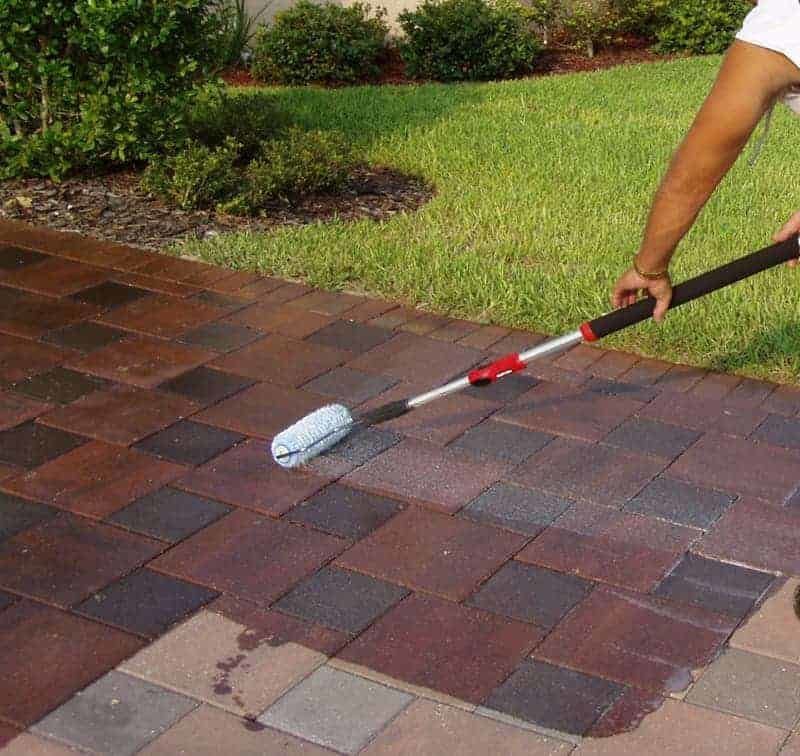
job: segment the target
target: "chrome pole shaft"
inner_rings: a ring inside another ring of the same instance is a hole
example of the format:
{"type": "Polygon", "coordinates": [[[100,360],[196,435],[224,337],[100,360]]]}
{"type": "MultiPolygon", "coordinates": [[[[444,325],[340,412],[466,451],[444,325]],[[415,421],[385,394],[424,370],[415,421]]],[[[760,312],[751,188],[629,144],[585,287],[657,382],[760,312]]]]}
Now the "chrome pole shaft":
{"type": "MultiPolygon", "coordinates": [[[[554,355],[567,350],[583,341],[583,336],[580,329],[565,335],[547,340],[519,355],[520,360],[527,364],[537,359],[554,355]]],[[[470,386],[470,379],[466,376],[408,400],[408,407],[416,408],[436,400],[456,393],[470,386]]]]}

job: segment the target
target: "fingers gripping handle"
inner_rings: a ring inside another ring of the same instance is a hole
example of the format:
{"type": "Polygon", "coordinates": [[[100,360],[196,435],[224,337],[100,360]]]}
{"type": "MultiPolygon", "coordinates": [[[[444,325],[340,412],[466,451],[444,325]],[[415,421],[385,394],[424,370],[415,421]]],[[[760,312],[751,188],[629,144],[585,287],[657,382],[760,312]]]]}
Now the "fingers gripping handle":
{"type": "MultiPolygon", "coordinates": [[[[670,310],[732,284],[791,260],[800,257],[800,242],[797,235],[793,235],[789,240],[773,245],[689,280],[674,287],[670,310]]],[[[656,303],[654,298],[649,297],[627,307],[616,310],[584,324],[581,329],[586,341],[594,341],[633,325],[644,321],[652,316],[656,303]]]]}

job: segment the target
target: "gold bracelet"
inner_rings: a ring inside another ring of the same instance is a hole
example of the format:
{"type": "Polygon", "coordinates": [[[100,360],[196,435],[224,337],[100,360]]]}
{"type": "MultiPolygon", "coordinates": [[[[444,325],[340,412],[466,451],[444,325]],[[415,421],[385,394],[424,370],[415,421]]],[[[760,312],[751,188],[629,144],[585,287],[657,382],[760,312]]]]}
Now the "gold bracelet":
{"type": "Polygon", "coordinates": [[[633,267],[636,273],[642,278],[646,280],[658,280],[666,278],[669,278],[669,271],[666,269],[660,272],[645,272],[640,267],[635,257],[633,263],[633,267]]]}

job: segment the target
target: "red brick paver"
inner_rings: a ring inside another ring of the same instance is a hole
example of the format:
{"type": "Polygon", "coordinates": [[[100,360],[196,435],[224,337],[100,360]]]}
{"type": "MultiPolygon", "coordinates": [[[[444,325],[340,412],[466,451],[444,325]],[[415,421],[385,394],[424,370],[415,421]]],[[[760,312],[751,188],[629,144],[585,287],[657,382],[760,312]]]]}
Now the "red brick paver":
{"type": "Polygon", "coordinates": [[[42,730],[15,737],[110,670],[187,699],[194,711],[165,733],[150,732],[143,753],[215,752],[329,753],[348,724],[315,720],[326,712],[293,710],[298,697],[282,695],[311,678],[337,680],[349,690],[397,688],[417,699],[393,720],[383,721],[364,751],[375,754],[435,750],[567,753],[586,735],[577,752],[656,753],[667,742],[683,749],[775,752],[784,741],[795,747],[797,724],[738,717],[695,681],[731,642],[748,660],[748,675],[799,661],[793,608],[800,570],[800,390],[592,348],[579,348],[484,391],[477,389],[358,436],[306,469],[285,472],[269,459],[268,441],[296,419],[331,400],[369,407],[434,386],[499,353],[535,344],[542,335],[453,320],[350,294],[315,291],[299,284],[12,223],[0,223],[0,676],[0,736],[20,752],[63,752],[42,730]],[[189,741],[195,731],[217,737],[205,750],[189,741]],[[350,685],[358,674],[380,688],[350,685]]]}

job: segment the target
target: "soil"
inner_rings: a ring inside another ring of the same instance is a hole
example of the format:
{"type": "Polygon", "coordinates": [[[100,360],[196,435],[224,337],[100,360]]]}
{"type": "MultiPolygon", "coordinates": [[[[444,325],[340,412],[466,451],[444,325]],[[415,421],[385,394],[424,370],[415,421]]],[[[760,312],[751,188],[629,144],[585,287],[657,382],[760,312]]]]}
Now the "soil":
{"type": "Polygon", "coordinates": [[[622,65],[663,61],[674,59],[674,55],[661,55],[651,51],[652,42],[634,37],[629,37],[612,46],[599,49],[592,59],[573,49],[565,47],[545,50],[534,75],[543,75],[564,74],[602,70],[622,65]]]}
{"type": "MultiPolygon", "coordinates": [[[[621,65],[671,60],[676,56],[661,55],[652,51],[652,42],[635,36],[620,37],[615,44],[600,48],[592,58],[556,40],[550,47],[544,51],[531,77],[603,70],[621,65]]],[[[376,81],[362,82],[366,84],[395,85],[419,84],[405,75],[405,67],[397,49],[389,48],[381,65],[381,72],[376,81]]],[[[238,86],[260,86],[262,83],[254,79],[248,70],[239,68],[225,71],[222,76],[227,83],[238,86]]]]}
{"type": "Polygon", "coordinates": [[[81,232],[103,239],[154,249],[189,239],[208,239],[220,234],[246,230],[265,231],[280,226],[298,226],[337,219],[346,220],[368,219],[385,220],[399,213],[415,210],[430,200],[435,191],[422,179],[402,174],[389,168],[357,168],[341,193],[334,195],[312,195],[295,205],[275,203],[255,219],[218,214],[212,211],[184,211],[169,206],[143,192],[139,186],[139,174],[131,171],[100,176],[69,179],[57,184],[45,179],[0,182],[0,217],[20,220],[57,229],[81,232]]]}

